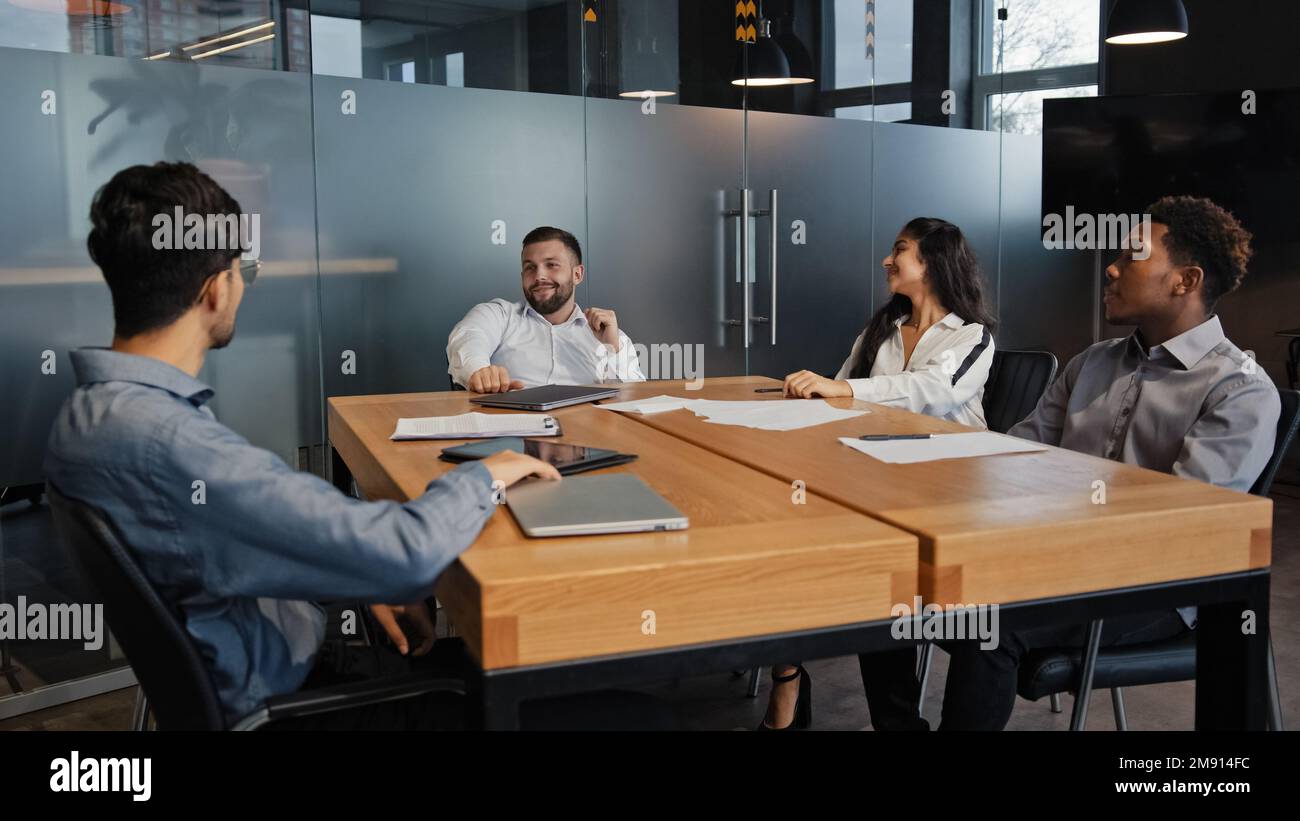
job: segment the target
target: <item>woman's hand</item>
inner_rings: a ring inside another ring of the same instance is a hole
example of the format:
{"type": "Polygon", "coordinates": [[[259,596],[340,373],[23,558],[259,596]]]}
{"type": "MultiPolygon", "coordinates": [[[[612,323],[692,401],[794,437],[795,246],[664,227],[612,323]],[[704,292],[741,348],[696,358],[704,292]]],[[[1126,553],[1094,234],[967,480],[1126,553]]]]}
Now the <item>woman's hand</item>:
{"type": "Polygon", "coordinates": [[[845,397],[850,398],[854,395],[852,389],[847,381],[829,379],[808,370],[801,370],[786,377],[784,383],[785,396],[791,398],[810,398],[817,397],[830,398],[845,397]]]}

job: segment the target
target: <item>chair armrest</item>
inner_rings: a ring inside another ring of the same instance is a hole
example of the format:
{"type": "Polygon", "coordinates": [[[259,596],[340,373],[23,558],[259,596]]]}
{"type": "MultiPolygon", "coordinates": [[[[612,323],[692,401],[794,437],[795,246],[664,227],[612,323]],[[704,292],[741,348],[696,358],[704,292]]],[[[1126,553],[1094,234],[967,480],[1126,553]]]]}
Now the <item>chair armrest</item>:
{"type": "Polygon", "coordinates": [[[231,729],[237,731],[254,730],[270,722],[414,697],[434,692],[465,693],[465,684],[463,680],[447,678],[434,678],[424,673],[414,673],[305,690],[268,699],[262,707],[237,722],[231,729]]]}

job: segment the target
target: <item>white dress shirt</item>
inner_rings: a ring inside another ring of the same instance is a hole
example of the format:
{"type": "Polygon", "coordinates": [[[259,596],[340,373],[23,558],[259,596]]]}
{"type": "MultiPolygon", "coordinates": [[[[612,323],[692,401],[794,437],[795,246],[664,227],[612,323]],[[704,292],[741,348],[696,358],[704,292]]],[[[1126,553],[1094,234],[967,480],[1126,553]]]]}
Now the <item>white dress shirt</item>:
{"type": "Polygon", "coordinates": [[[597,338],[576,301],[570,318],[555,326],[524,301],[512,303],[503,298],[475,305],[451,331],[447,349],[450,377],[461,386],[468,386],[471,374],[490,365],[504,367],[512,380],[518,380],[528,387],[552,384],[565,385],[599,384],[608,381],[645,381],[635,349],[629,337],[619,330],[620,350],[616,353],[597,338]]]}
{"type": "Polygon", "coordinates": [[[869,378],[853,379],[849,377],[860,351],[865,333],[859,335],[849,355],[835,378],[847,381],[852,387],[854,398],[938,417],[973,427],[986,428],[982,399],[994,352],[994,345],[990,332],[980,323],[965,324],[956,313],[950,313],[923,333],[905,366],[904,345],[900,326],[911,317],[903,316],[895,321],[895,331],[877,350],[869,378]]]}

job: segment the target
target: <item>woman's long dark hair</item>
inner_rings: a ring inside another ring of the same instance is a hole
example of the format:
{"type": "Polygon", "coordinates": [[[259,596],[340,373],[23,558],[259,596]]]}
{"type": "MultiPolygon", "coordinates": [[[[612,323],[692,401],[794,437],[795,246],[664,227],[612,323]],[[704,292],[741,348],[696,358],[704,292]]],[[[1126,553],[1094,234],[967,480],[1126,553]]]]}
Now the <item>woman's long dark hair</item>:
{"type": "MultiPolygon", "coordinates": [[[[995,321],[985,302],[983,276],[977,259],[958,226],[941,219],[921,217],[908,222],[901,234],[917,243],[919,256],[926,267],[926,281],[942,306],[968,323],[979,323],[993,333],[995,321]]],[[[897,293],[869,319],[859,353],[850,373],[850,378],[865,378],[869,376],[878,350],[893,334],[895,320],[912,312],[910,297],[897,293]]]]}

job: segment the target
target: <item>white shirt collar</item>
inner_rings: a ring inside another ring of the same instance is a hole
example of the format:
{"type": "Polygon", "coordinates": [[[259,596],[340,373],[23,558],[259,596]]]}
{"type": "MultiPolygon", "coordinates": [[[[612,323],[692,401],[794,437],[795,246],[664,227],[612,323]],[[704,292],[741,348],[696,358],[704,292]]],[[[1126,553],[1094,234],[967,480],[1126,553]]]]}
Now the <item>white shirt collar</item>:
{"type": "MultiPolygon", "coordinates": [[[[559,323],[558,327],[568,324],[577,324],[586,325],[587,323],[584,313],[579,304],[575,300],[572,314],[566,321],[559,323]]],[[[520,313],[525,316],[531,315],[536,317],[542,321],[550,324],[549,320],[539,313],[525,300],[518,303],[520,313]]]]}
{"type": "MultiPolygon", "coordinates": [[[[936,324],[941,324],[954,329],[962,327],[966,323],[954,312],[949,312],[936,324]]],[[[895,328],[899,327],[910,319],[910,314],[906,314],[894,320],[895,328]]]]}

